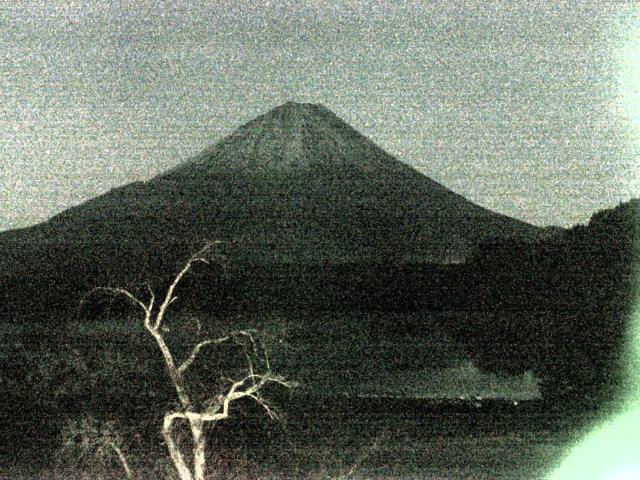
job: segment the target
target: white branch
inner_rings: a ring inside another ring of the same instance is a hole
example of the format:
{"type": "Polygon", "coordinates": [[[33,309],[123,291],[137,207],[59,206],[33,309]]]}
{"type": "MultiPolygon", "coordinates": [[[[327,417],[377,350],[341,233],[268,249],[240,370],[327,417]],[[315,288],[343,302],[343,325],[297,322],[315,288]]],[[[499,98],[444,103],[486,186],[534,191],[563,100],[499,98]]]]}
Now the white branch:
{"type": "Polygon", "coordinates": [[[147,289],[150,295],[150,300],[149,305],[152,307],[155,301],[155,294],[150,284],[147,284],[147,289]]]}
{"type": "Polygon", "coordinates": [[[145,315],[144,324],[147,329],[149,329],[151,325],[151,315],[154,307],[155,301],[155,294],[150,285],[147,285],[147,288],[150,294],[150,298],[149,302],[148,307],[145,311],[145,315]]]}
{"type": "MultiPolygon", "coordinates": [[[[208,345],[217,345],[223,343],[239,336],[248,336],[251,340],[253,344],[252,330],[241,330],[232,332],[222,337],[215,339],[207,339],[200,342],[194,346],[189,356],[182,363],[178,368],[178,372],[182,373],[188,369],[194,362],[197,356],[204,347],[208,345]]],[[[253,373],[253,369],[249,358],[251,373],[253,373]]]]}
{"type": "Polygon", "coordinates": [[[298,382],[288,381],[283,378],[284,377],[273,376],[269,376],[268,380],[270,383],[274,383],[279,384],[288,388],[292,388],[298,386],[298,382]]]}
{"type": "MultiPolygon", "coordinates": [[[[217,241],[205,245],[200,251],[193,255],[173,279],[159,305],[156,309],[156,296],[151,286],[146,285],[150,296],[147,304],[124,288],[99,287],[94,289],[84,296],[81,305],[85,302],[86,298],[98,290],[115,295],[123,295],[145,312],[144,325],[146,329],[154,338],[164,359],[167,372],[179,399],[182,410],[170,412],[165,415],[162,432],[172,460],[181,480],[204,480],[204,469],[206,440],[202,427],[204,422],[215,422],[229,418],[230,403],[247,397],[258,403],[266,411],[270,418],[278,418],[277,412],[260,396],[259,391],[268,383],[275,383],[288,387],[295,385],[280,377],[272,376],[268,352],[260,335],[254,330],[239,330],[217,338],[206,338],[195,344],[187,358],[178,365],[163,335],[164,327],[162,323],[169,306],[176,301],[175,291],[185,275],[189,272],[195,262],[209,263],[205,255],[212,246],[223,242],[217,241]],[[196,404],[192,403],[183,374],[197,359],[204,347],[221,344],[233,340],[242,348],[246,361],[246,376],[238,381],[230,380],[231,384],[226,391],[205,401],[205,410],[193,411],[196,404]],[[188,466],[174,437],[173,424],[176,419],[186,419],[190,424],[194,443],[193,450],[193,470],[188,466]]],[[[128,477],[131,477],[131,472],[122,451],[113,446],[128,477]]],[[[201,330],[200,322],[196,318],[199,335],[201,330]]]]}
{"type": "Polygon", "coordinates": [[[81,300],[80,304],[83,305],[85,304],[89,296],[96,292],[105,292],[120,295],[120,294],[125,296],[135,304],[139,305],[147,314],[149,307],[127,290],[122,288],[104,287],[96,287],[85,294],[81,300]]]}
{"type": "Polygon", "coordinates": [[[211,340],[206,340],[198,343],[193,349],[189,357],[178,367],[178,372],[183,373],[188,368],[192,365],[201,349],[207,345],[215,343],[220,343],[226,340],[223,336],[223,339],[211,340]]]}
{"type": "Polygon", "coordinates": [[[173,412],[174,418],[199,418],[203,421],[208,422],[216,422],[228,418],[230,404],[235,401],[246,397],[251,398],[259,403],[267,412],[271,418],[277,418],[277,414],[256,394],[264,385],[271,382],[280,384],[289,387],[294,384],[287,382],[282,379],[268,375],[259,375],[255,374],[247,376],[241,380],[233,383],[228,392],[220,398],[218,405],[215,409],[201,413],[189,412],[173,412]],[[250,380],[254,380],[258,378],[258,382],[253,382],[243,390],[238,390],[242,387],[250,380]],[[219,411],[219,404],[222,408],[222,412],[219,411]]]}
{"type": "Polygon", "coordinates": [[[164,420],[162,432],[164,438],[172,460],[177,470],[181,480],[193,480],[193,476],[189,468],[185,462],[179,446],[176,442],[173,436],[173,421],[178,418],[186,418],[185,414],[181,412],[172,412],[164,416],[164,420]]]}
{"type": "Polygon", "coordinates": [[[242,348],[244,353],[247,360],[248,370],[250,375],[254,375],[254,370],[253,363],[250,356],[248,351],[246,345],[242,344],[242,348]]]}
{"type": "Polygon", "coordinates": [[[195,262],[202,262],[208,264],[210,263],[203,255],[215,244],[221,243],[219,240],[205,245],[202,249],[189,259],[189,260],[176,276],[168,289],[164,299],[156,316],[154,329],[159,329],[167,308],[176,299],[173,295],[174,291],[184,276],[192,267],[195,262]]]}
{"type": "Polygon", "coordinates": [[[179,398],[180,402],[184,408],[190,408],[191,402],[182,378],[182,373],[176,366],[173,356],[160,331],[155,329],[149,322],[145,321],[145,325],[147,329],[151,334],[155,340],[164,358],[167,372],[179,398]]]}
{"type": "Polygon", "coordinates": [[[179,372],[182,373],[188,368],[192,365],[200,351],[204,347],[208,345],[215,344],[220,344],[229,340],[233,338],[234,334],[230,334],[216,339],[208,339],[200,342],[194,346],[191,353],[187,359],[185,359],[178,369],[179,372]]]}
{"type": "MultiPolygon", "coordinates": [[[[261,347],[264,354],[264,358],[267,370],[271,372],[271,367],[267,348],[265,347],[264,342],[262,338],[260,338],[261,347]]],[[[254,345],[254,350],[255,348],[255,343],[254,345]]],[[[252,341],[253,343],[253,338],[252,341]]]]}
{"type": "Polygon", "coordinates": [[[129,465],[127,460],[126,457],[122,451],[115,443],[111,442],[110,441],[110,445],[114,450],[121,464],[122,465],[128,479],[132,479],[133,477],[132,472],[129,465]]]}
{"type": "Polygon", "coordinates": [[[250,394],[249,397],[256,401],[256,402],[264,408],[270,418],[276,421],[279,417],[276,411],[275,411],[261,398],[258,395],[254,394],[250,394]]]}

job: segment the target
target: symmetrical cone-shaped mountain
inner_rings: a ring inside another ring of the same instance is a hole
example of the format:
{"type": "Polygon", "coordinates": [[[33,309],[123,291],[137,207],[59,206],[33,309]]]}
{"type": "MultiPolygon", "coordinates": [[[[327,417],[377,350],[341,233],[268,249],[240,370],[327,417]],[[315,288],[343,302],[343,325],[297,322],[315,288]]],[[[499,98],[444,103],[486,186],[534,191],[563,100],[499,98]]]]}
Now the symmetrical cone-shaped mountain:
{"type": "Polygon", "coordinates": [[[173,271],[178,263],[207,240],[219,239],[228,241],[226,252],[232,261],[264,264],[292,262],[318,264],[354,261],[399,262],[446,262],[463,260],[477,243],[491,237],[533,238],[540,233],[538,228],[477,206],[394,158],[321,105],[286,103],[246,124],[195,159],[149,181],[130,184],[68,210],[38,226],[0,234],[0,248],[7,253],[0,258],[0,276],[15,278],[47,277],[55,285],[61,272],[83,285],[88,282],[113,284],[126,278],[144,278],[148,270],[173,271]]]}
{"type": "Polygon", "coordinates": [[[192,198],[207,197],[212,203],[204,208],[211,214],[211,226],[221,237],[235,239],[255,256],[255,261],[338,261],[362,259],[445,262],[462,260],[474,245],[489,237],[529,237],[537,235],[538,228],[477,206],[394,158],[321,105],[289,103],[283,105],[253,120],[195,159],[152,181],[166,192],[176,187],[192,198]],[[199,192],[196,196],[185,192],[199,192]]]}

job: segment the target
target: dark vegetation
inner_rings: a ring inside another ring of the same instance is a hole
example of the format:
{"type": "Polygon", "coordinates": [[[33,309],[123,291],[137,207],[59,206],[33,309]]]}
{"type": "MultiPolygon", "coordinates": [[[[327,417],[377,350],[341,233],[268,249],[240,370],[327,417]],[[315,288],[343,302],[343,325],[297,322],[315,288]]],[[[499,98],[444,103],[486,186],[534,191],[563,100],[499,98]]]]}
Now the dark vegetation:
{"type": "Polygon", "coordinates": [[[534,245],[512,244],[485,245],[473,265],[474,271],[483,278],[476,303],[495,310],[520,311],[527,322],[485,322],[469,333],[477,338],[485,368],[513,370],[536,364],[535,370],[546,380],[545,393],[548,398],[557,396],[578,399],[587,397],[603,400],[614,395],[620,379],[622,346],[637,288],[639,257],[640,201],[633,200],[614,209],[595,213],[588,225],[570,228],[564,236],[534,245]]]}
{"type": "MultiPolygon", "coordinates": [[[[617,361],[634,292],[633,280],[637,267],[637,244],[633,242],[638,214],[638,200],[595,214],[588,226],[577,226],[549,239],[532,243],[498,241],[484,243],[467,263],[456,265],[367,263],[251,265],[229,262],[226,267],[202,269],[185,279],[177,307],[215,321],[246,315],[268,315],[273,312],[295,312],[284,317],[307,317],[307,325],[312,328],[318,312],[458,312],[458,315],[440,315],[439,329],[466,347],[468,353],[487,370],[519,373],[530,368],[544,379],[546,396],[588,396],[608,395],[616,380],[617,361]]],[[[114,318],[128,313],[128,304],[106,299],[78,311],[79,294],[98,284],[89,271],[86,275],[59,275],[69,266],[55,265],[56,276],[48,283],[39,276],[35,284],[3,278],[5,288],[0,287],[6,316],[17,322],[38,320],[61,325],[76,317],[84,320],[114,318]]],[[[385,335],[403,334],[428,341],[433,325],[409,320],[366,326],[385,335]]]]}
{"type": "MultiPolygon", "coordinates": [[[[273,346],[284,373],[309,385],[347,384],[360,366],[401,370],[446,361],[427,349],[409,345],[405,339],[431,340],[436,329],[459,345],[438,355],[460,355],[460,348],[485,370],[513,374],[532,369],[543,381],[543,401],[536,404],[537,412],[509,417],[518,427],[496,427],[499,436],[531,422],[549,429],[566,428],[567,412],[577,407],[583,422],[586,402],[594,408],[613,398],[618,385],[621,349],[633,294],[633,277],[637,269],[637,245],[633,240],[637,230],[638,201],[596,214],[588,226],[579,226],[538,244],[486,243],[469,263],[458,265],[363,265],[285,266],[248,270],[230,264],[226,269],[200,269],[186,279],[179,294],[178,315],[198,315],[222,331],[231,329],[236,321],[274,329],[287,342],[273,346]]],[[[0,367],[6,424],[3,457],[10,458],[40,442],[43,451],[50,451],[65,418],[88,413],[111,419],[131,418],[128,411],[138,405],[153,407],[160,414],[173,397],[158,357],[127,302],[110,299],[67,311],[67,302],[72,302],[79,286],[34,292],[14,284],[10,294],[5,290],[5,302],[19,305],[31,296],[31,305],[49,305],[46,313],[5,323],[0,367]]],[[[238,424],[219,427],[230,448],[224,455],[257,455],[250,442],[275,441],[272,461],[277,463],[278,442],[298,441],[321,427],[323,415],[362,419],[362,408],[408,415],[431,408],[416,404],[370,400],[342,403],[328,391],[306,391],[309,396],[278,398],[282,411],[294,416],[286,429],[254,418],[251,405],[240,405],[238,424]]],[[[139,425],[122,425],[123,429],[143,431],[147,448],[158,448],[157,419],[134,415],[139,425]]],[[[213,376],[225,368],[214,354],[202,362],[213,376]]],[[[380,417],[377,427],[400,434],[392,417],[380,417]]],[[[443,418],[433,420],[437,432],[453,419],[439,403],[443,418]]]]}

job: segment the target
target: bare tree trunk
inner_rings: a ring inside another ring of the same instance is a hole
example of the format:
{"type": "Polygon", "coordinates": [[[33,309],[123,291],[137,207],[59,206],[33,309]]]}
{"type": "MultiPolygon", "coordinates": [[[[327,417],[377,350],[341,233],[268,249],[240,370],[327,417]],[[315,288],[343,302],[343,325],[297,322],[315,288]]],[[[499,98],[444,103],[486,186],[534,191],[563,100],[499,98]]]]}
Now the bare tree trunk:
{"type": "Polygon", "coordinates": [[[194,480],[190,470],[186,464],[178,446],[174,440],[173,435],[173,420],[176,418],[173,414],[165,415],[163,429],[163,435],[172,460],[179,474],[180,480],[194,480]]]}
{"type": "Polygon", "coordinates": [[[150,325],[145,325],[147,329],[155,339],[165,361],[165,368],[176,391],[180,402],[184,409],[188,409],[191,404],[189,397],[186,392],[184,385],[182,374],[176,366],[172,355],[162,335],[157,329],[150,325]]]}
{"type": "Polygon", "coordinates": [[[190,423],[193,440],[193,469],[195,476],[195,480],[204,480],[205,476],[206,456],[205,458],[206,444],[206,435],[204,431],[204,421],[200,418],[195,418],[197,419],[190,418],[190,423]]]}

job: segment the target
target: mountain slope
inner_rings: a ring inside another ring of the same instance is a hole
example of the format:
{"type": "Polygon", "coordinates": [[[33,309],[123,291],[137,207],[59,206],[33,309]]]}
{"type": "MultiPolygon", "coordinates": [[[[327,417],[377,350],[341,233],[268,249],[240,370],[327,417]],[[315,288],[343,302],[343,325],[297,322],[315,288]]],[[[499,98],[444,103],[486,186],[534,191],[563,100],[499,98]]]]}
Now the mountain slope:
{"type": "Polygon", "coordinates": [[[0,234],[0,248],[5,254],[0,257],[0,284],[11,285],[18,281],[32,283],[36,289],[54,286],[69,290],[89,285],[139,282],[174,271],[187,255],[209,239],[226,240],[225,252],[236,264],[314,264],[375,261],[392,263],[415,262],[455,262],[464,260],[477,244],[489,238],[537,239],[542,229],[477,206],[394,158],[321,105],[287,103],[253,120],[194,159],[151,180],[127,185],[66,211],[38,226],[0,234]]]}

